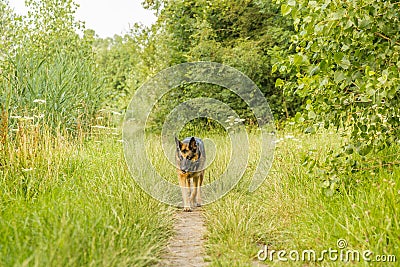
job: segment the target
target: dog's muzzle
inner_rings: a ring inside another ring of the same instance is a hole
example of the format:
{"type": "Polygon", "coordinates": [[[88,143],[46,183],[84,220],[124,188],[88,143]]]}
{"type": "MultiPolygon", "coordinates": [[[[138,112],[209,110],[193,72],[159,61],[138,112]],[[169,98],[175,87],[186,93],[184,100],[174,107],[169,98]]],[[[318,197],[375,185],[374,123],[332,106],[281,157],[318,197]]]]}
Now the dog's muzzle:
{"type": "Polygon", "coordinates": [[[194,172],[196,171],[199,164],[198,160],[193,162],[189,160],[185,159],[184,158],[181,162],[180,167],[180,171],[184,174],[188,172],[194,172]]]}

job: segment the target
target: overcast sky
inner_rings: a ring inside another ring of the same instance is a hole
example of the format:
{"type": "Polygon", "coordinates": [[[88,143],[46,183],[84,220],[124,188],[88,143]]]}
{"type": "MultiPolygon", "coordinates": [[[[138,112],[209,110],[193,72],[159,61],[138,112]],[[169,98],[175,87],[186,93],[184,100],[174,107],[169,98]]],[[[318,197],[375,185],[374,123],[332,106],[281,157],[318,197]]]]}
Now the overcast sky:
{"type": "MultiPolygon", "coordinates": [[[[95,30],[96,34],[103,38],[108,37],[112,37],[116,34],[122,34],[127,32],[130,26],[137,22],[141,22],[145,25],[149,25],[157,20],[152,11],[145,10],[141,5],[142,0],[75,0],[75,3],[79,4],[80,6],[77,11],[76,16],[78,20],[86,21],[86,28],[95,30]]],[[[16,12],[23,15],[26,11],[24,0],[9,0],[10,5],[15,8],[16,12]]]]}

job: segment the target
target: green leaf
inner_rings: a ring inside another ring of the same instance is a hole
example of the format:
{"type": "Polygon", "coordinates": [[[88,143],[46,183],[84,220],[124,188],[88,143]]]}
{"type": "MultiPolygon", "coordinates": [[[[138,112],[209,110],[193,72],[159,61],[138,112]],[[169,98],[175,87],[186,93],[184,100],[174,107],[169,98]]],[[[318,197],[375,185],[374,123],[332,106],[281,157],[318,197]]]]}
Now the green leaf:
{"type": "Polygon", "coordinates": [[[366,91],[367,95],[372,96],[374,96],[376,92],[376,91],[372,86],[368,86],[370,87],[367,87],[366,91]]]}
{"type": "Polygon", "coordinates": [[[338,83],[344,80],[345,78],[346,80],[345,74],[341,71],[335,71],[334,76],[334,80],[337,84],[338,83]]]}
{"type": "Polygon", "coordinates": [[[312,110],[311,109],[308,113],[308,118],[311,119],[311,120],[316,118],[316,113],[312,110]]]}
{"type": "Polygon", "coordinates": [[[353,154],[354,150],[353,146],[349,145],[347,147],[346,145],[345,152],[345,153],[351,155],[349,154],[353,154]]]}
{"type": "Polygon", "coordinates": [[[283,16],[289,15],[291,13],[292,9],[292,7],[288,5],[284,4],[282,4],[281,8],[281,12],[283,16]]]}
{"type": "Polygon", "coordinates": [[[338,64],[340,64],[341,61],[344,56],[344,53],[340,52],[336,53],[334,55],[334,61],[338,64]]]}
{"type": "Polygon", "coordinates": [[[319,72],[320,69],[318,65],[316,66],[310,66],[309,70],[308,73],[309,71],[309,76],[312,76],[319,72]]]}
{"type": "Polygon", "coordinates": [[[361,95],[360,98],[360,102],[366,103],[371,101],[370,100],[367,96],[363,95],[361,95]]]}
{"type": "Polygon", "coordinates": [[[362,145],[358,150],[358,154],[362,156],[365,156],[370,153],[373,147],[371,146],[373,145],[362,145]]]}
{"type": "Polygon", "coordinates": [[[315,128],[312,126],[310,126],[306,128],[304,132],[307,134],[315,134],[316,132],[315,128]]]}
{"type": "Polygon", "coordinates": [[[387,75],[384,75],[382,76],[377,79],[381,84],[385,84],[387,80],[388,76],[387,78],[387,75]]]}
{"type": "Polygon", "coordinates": [[[296,54],[295,56],[294,54],[293,62],[295,66],[300,66],[303,62],[303,56],[298,54],[296,54]]]}
{"type": "Polygon", "coordinates": [[[294,119],[297,123],[301,123],[305,121],[305,119],[303,118],[301,113],[299,112],[297,112],[294,118],[294,119]]]}
{"type": "Polygon", "coordinates": [[[275,73],[277,70],[278,66],[279,65],[275,64],[272,66],[271,73],[275,73]]]}
{"type": "Polygon", "coordinates": [[[275,87],[282,87],[284,85],[284,81],[282,79],[278,78],[275,83],[275,87]]]}
{"type": "Polygon", "coordinates": [[[364,19],[358,21],[360,22],[358,22],[359,28],[364,29],[368,27],[370,25],[371,21],[370,17],[369,16],[365,16],[364,19]]]}
{"type": "Polygon", "coordinates": [[[400,90],[400,85],[397,89],[394,87],[390,88],[388,91],[388,95],[387,95],[389,99],[393,99],[395,96],[398,90],[399,92],[400,90]]]}
{"type": "Polygon", "coordinates": [[[345,57],[343,57],[339,64],[339,67],[340,65],[343,69],[347,69],[349,68],[351,64],[349,60],[345,57]]]}
{"type": "Polygon", "coordinates": [[[368,129],[366,125],[365,124],[361,124],[363,125],[360,125],[360,130],[363,132],[367,132],[367,128],[368,129]]]}

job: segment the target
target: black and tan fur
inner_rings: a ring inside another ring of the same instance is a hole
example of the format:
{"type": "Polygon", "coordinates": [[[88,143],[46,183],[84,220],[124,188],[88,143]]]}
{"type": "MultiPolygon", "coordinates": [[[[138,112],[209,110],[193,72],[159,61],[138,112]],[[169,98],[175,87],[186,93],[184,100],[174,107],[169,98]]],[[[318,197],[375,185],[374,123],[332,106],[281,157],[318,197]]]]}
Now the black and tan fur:
{"type": "Polygon", "coordinates": [[[189,137],[180,142],[175,136],[177,168],[179,183],[182,191],[183,205],[183,211],[191,211],[192,207],[201,206],[201,196],[200,189],[203,181],[204,175],[205,160],[206,158],[204,144],[201,139],[194,137],[189,137]],[[194,185],[191,187],[191,182],[194,185]]]}

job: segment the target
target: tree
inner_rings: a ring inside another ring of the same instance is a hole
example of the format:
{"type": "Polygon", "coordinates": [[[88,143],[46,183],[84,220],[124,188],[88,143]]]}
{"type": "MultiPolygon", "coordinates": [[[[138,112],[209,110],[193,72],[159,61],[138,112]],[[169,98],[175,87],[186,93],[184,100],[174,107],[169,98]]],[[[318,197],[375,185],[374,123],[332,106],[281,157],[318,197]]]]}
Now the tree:
{"type": "MultiPolygon", "coordinates": [[[[297,33],[292,36],[291,53],[288,57],[283,57],[272,69],[288,76],[285,80],[277,80],[277,85],[296,94],[305,101],[303,117],[299,113],[297,118],[308,119],[311,124],[321,123],[326,127],[343,127],[349,135],[349,141],[344,148],[344,155],[350,155],[355,151],[363,157],[372,151],[376,152],[399,142],[400,132],[400,5],[398,1],[354,0],[350,1],[332,0],[309,1],[301,0],[282,1],[281,10],[282,14],[292,19],[297,33]]],[[[351,169],[358,168],[357,164],[352,164],[351,169]]]]}
{"type": "MultiPolygon", "coordinates": [[[[287,94],[279,88],[275,88],[275,79],[282,76],[278,74],[271,75],[271,68],[278,52],[287,50],[289,38],[293,30],[290,19],[281,17],[279,6],[270,1],[259,1],[247,0],[235,1],[219,0],[215,1],[205,0],[175,1],[163,0],[165,1],[145,1],[149,8],[155,9],[159,16],[153,32],[152,44],[157,52],[161,52],[159,56],[155,58],[155,65],[159,60],[168,66],[184,62],[203,61],[213,61],[229,65],[242,71],[258,85],[269,101],[272,110],[276,118],[283,118],[295,114],[296,108],[300,103],[297,98],[287,94]],[[156,49],[161,46],[165,49],[156,49]],[[167,50],[169,55],[164,55],[167,50]]],[[[229,103],[241,111],[244,107],[240,100],[228,94],[223,102],[229,103]]],[[[214,96],[217,91],[213,91],[214,96]]]]}
{"type": "Polygon", "coordinates": [[[4,15],[6,24],[2,31],[2,38],[7,41],[0,46],[5,56],[2,61],[1,86],[1,106],[11,115],[32,117],[45,122],[55,128],[60,127],[74,132],[79,127],[88,125],[95,114],[102,104],[104,93],[101,86],[101,79],[96,76],[96,72],[91,44],[89,40],[79,37],[78,32],[83,29],[83,25],[75,20],[74,15],[76,6],[72,0],[30,0],[26,2],[30,10],[26,16],[20,17],[12,13],[8,7],[8,2],[1,1],[0,8],[6,11],[4,15]],[[46,103],[39,107],[38,101],[46,103]]]}

